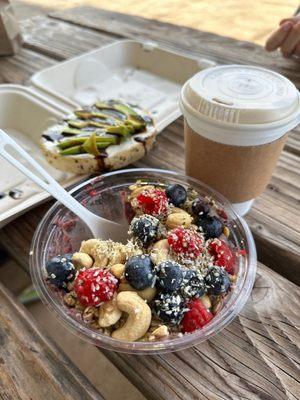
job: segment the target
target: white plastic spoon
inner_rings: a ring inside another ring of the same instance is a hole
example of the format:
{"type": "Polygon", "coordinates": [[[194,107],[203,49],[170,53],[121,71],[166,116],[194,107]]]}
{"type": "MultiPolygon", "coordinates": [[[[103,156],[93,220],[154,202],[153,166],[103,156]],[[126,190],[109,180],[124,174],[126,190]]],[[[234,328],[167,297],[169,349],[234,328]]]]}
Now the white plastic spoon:
{"type": "Polygon", "coordinates": [[[15,141],[6,133],[0,129],[0,155],[21,172],[59,201],[81,219],[88,227],[95,238],[100,238],[105,240],[110,239],[123,242],[126,237],[128,227],[121,225],[98,216],[91,212],[83,206],[73,197],[57,182],[50,176],[48,172],[43,168],[15,141]],[[21,159],[26,160],[32,169],[32,171],[20,161],[21,159]]]}

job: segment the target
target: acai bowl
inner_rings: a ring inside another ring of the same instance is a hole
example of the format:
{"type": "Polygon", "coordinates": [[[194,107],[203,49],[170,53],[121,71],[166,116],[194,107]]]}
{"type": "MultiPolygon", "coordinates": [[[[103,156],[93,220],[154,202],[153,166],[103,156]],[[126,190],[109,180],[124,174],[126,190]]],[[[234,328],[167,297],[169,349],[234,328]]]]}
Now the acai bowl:
{"type": "Polygon", "coordinates": [[[30,255],[30,269],[34,284],[42,300],[72,332],[97,346],[116,351],[139,354],[153,354],[179,350],[199,343],[211,337],[232,321],[245,305],[254,283],[256,268],[256,250],[252,235],[245,221],[235,213],[230,204],[223,196],[199,181],[176,172],[157,169],[129,169],[105,174],[82,183],[71,191],[74,197],[96,214],[119,223],[128,225],[128,242],[123,244],[92,238],[84,223],[59,203],[55,203],[41,221],[34,235],[30,255]]]}

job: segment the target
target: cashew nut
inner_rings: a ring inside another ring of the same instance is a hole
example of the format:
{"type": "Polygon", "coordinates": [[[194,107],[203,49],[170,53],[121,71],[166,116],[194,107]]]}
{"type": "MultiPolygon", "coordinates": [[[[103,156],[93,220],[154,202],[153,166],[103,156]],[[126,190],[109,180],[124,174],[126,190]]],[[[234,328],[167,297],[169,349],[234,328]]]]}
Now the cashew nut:
{"type": "Polygon", "coordinates": [[[80,252],[82,252],[86,253],[90,255],[92,255],[92,254],[99,243],[99,239],[90,239],[86,241],[83,241],[81,244],[80,252]]]}
{"type": "Polygon", "coordinates": [[[205,294],[205,296],[204,294],[201,298],[201,300],[203,304],[207,309],[211,308],[212,305],[210,300],[209,296],[205,294]]]}
{"type": "Polygon", "coordinates": [[[91,268],[94,262],[91,256],[86,253],[80,252],[75,252],[72,257],[72,261],[76,269],[89,268],[91,268]]]}
{"type": "Polygon", "coordinates": [[[120,292],[128,291],[132,292],[136,292],[140,297],[148,302],[152,301],[156,294],[156,288],[154,287],[149,287],[139,291],[132,287],[129,283],[125,282],[121,282],[118,290],[120,292]]]}
{"type": "Polygon", "coordinates": [[[168,241],[167,239],[163,239],[158,241],[153,245],[153,249],[156,249],[169,250],[169,246],[168,241]]]}
{"type": "Polygon", "coordinates": [[[127,313],[128,317],[124,325],[112,333],[112,337],[119,340],[130,341],[135,341],[142,337],[148,330],[150,326],[151,320],[151,309],[146,303],[137,293],[133,292],[120,292],[117,296],[117,305],[119,309],[127,313]]]}
{"type": "Polygon", "coordinates": [[[154,336],[159,338],[165,336],[169,335],[168,327],[165,325],[161,325],[152,332],[152,336],[153,334],[154,336]]]}
{"type": "Polygon", "coordinates": [[[183,226],[185,228],[191,227],[190,226],[192,222],[192,217],[186,212],[182,210],[184,212],[173,213],[168,216],[166,222],[166,224],[169,229],[173,229],[179,226],[183,226]]]}
{"type": "Polygon", "coordinates": [[[223,305],[222,297],[220,296],[218,296],[218,297],[213,305],[211,310],[213,314],[217,314],[221,309],[223,305]]]}
{"type": "Polygon", "coordinates": [[[223,234],[228,238],[230,234],[230,231],[228,227],[226,225],[223,229],[223,234]]]}
{"type": "Polygon", "coordinates": [[[99,252],[98,250],[99,244],[102,242],[98,239],[90,239],[86,241],[83,241],[81,245],[80,252],[85,253],[89,255],[94,259],[94,263],[93,266],[99,268],[105,268],[108,262],[108,258],[105,252],[99,252]]]}
{"type": "Polygon", "coordinates": [[[169,256],[170,250],[169,246],[168,241],[167,239],[164,239],[160,240],[153,245],[151,254],[151,258],[154,263],[154,264],[158,264],[170,258],[169,256]]]}
{"type": "Polygon", "coordinates": [[[127,291],[131,291],[136,292],[138,291],[129,284],[130,283],[125,282],[121,282],[119,285],[118,291],[120,292],[127,291]]]}
{"type": "Polygon", "coordinates": [[[110,270],[110,271],[116,278],[121,279],[123,277],[125,269],[125,265],[123,264],[118,263],[118,264],[113,265],[110,270]]]}
{"type": "Polygon", "coordinates": [[[122,264],[126,262],[126,253],[124,249],[120,250],[122,251],[116,251],[111,253],[109,257],[109,265],[122,264]]]}
{"type": "Polygon", "coordinates": [[[137,292],[138,291],[129,284],[130,283],[125,282],[121,282],[119,285],[118,290],[119,292],[126,291],[133,291],[137,292]]]}
{"type": "Polygon", "coordinates": [[[155,287],[149,287],[137,292],[140,297],[148,302],[152,301],[155,296],[156,296],[156,292],[157,292],[155,287]]]}
{"type": "Polygon", "coordinates": [[[118,307],[117,305],[116,298],[113,298],[113,299],[109,301],[102,304],[99,309],[99,317],[98,322],[99,326],[105,328],[115,324],[121,318],[122,312],[118,307]]]}

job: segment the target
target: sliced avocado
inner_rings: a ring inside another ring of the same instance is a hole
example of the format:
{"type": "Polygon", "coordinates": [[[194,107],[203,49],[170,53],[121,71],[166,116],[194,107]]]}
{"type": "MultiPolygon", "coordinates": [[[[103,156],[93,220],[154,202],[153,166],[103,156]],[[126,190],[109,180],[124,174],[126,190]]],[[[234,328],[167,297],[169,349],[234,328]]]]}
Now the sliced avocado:
{"type": "Polygon", "coordinates": [[[82,145],[78,145],[76,146],[68,147],[68,148],[61,150],[60,149],[60,154],[63,155],[74,155],[78,154],[85,153],[84,149],[83,149],[82,145]]]}
{"type": "Polygon", "coordinates": [[[104,123],[94,121],[90,120],[92,121],[88,121],[88,125],[92,127],[106,128],[110,126],[114,126],[112,125],[110,125],[103,122],[104,123]]]}
{"type": "Polygon", "coordinates": [[[119,101],[110,100],[105,102],[98,101],[92,108],[86,109],[82,109],[74,111],[75,117],[70,117],[67,120],[68,126],[62,128],[61,135],[72,137],[65,139],[59,138],[57,146],[61,154],[66,155],[72,155],[84,153],[88,153],[97,156],[101,153],[97,150],[111,145],[120,143],[121,138],[125,138],[129,135],[144,131],[148,120],[139,114],[130,106],[119,101]]]}
{"type": "Polygon", "coordinates": [[[88,121],[76,120],[68,120],[67,122],[70,127],[78,128],[79,129],[87,127],[89,124],[89,122],[88,121]]]}
{"type": "Polygon", "coordinates": [[[123,112],[115,109],[112,105],[106,104],[108,103],[98,101],[98,102],[95,103],[95,106],[100,110],[105,110],[102,112],[108,115],[108,116],[113,117],[118,119],[123,120],[125,119],[127,115],[123,112]]]}
{"type": "Polygon", "coordinates": [[[107,119],[107,115],[103,114],[103,113],[91,111],[85,110],[77,110],[73,113],[78,117],[82,119],[89,119],[94,118],[107,119]]]}
{"type": "Polygon", "coordinates": [[[89,127],[94,127],[105,128],[108,126],[112,126],[116,124],[118,121],[121,125],[122,123],[122,121],[118,120],[115,119],[110,117],[110,122],[112,121],[114,123],[108,123],[108,119],[99,121],[91,120],[87,119],[83,121],[84,120],[69,120],[67,121],[69,126],[72,127],[80,129],[83,129],[89,127]]]}
{"type": "Polygon", "coordinates": [[[92,133],[88,139],[84,142],[82,146],[86,152],[92,154],[96,156],[101,154],[100,153],[97,147],[97,144],[96,137],[95,133],[92,133]]]}
{"type": "Polygon", "coordinates": [[[133,122],[138,123],[145,125],[146,122],[145,121],[143,116],[139,115],[131,115],[127,118],[131,121],[135,121],[133,122]]]}
{"type": "MultiPolygon", "coordinates": [[[[65,149],[76,145],[80,145],[82,144],[90,138],[87,136],[80,136],[82,137],[78,137],[71,139],[63,140],[59,142],[57,146],[61,149],[65,149]]],[[[97,146],[101,143],[110,144],[117,144],[119,139],[115,136],[116,137],[110,136],[106,136],[102,135],[104,136],[96,136],[96,140],[97,146]]]]}
{"type": "Polygon", "coordinates": [[[99,109],[110,109],[114,110],[113,106],[107,103],[101,101],[97,101],[95,104],[95,106],[99,109]]]}
{"type": "Polygon", "coordinates": [[[76,135],[81,133],[81,130],[79,129],[72,128],[68,127],[64,127],[62,131],[62,134],[69,135],[76,135]]]}
{"type": "Polygon", "coordinates": [[[120,126],[111,126],[106,129],[106,132],[109,133],[115,134],[117,135],[126,136],[130,134],[134,133],[134,128],[130,126],[122,125],[118,125],[120,126]]]}
{"type": "Polygon", "coordinates": [[[128,117],[129,116],[134,116],[138,118],[139,119],[143,120],[143,119],[133,108],[126,104],[116,101],[112,101],[108,104],[104,102],[99,101],[95,103],[96,107],[101,110],[109,110],[116,111],[128,117]]]}
{"type": "Polygon", "coordinates": [[[127,125],[130,125],[134,127],[134,129],[139,131],[145,128],[146,127],[145,122],[141,119],[139,119],[133,116],[129,116],[125,121],[126,126],[127,125]]]}
{"type": "Polygon", "coordinates": [[[121,103],[115,103],[113,108],[127,115],[128,116],[138,116],[138,113],[132,109],[132,108],[125,104],[121,103]]]}
{"type": "MultiPolygon", "coordinates": [[[[74,155],[87,153],[95,155],[100,155],[100,152],[97,153],[99,154],[94,154],[86,151],[86,150],[83,145],[76,145],[78,146],[74,146],[61,150],[60,149],[60,154],[63,155],[74,155]]],[[[97,143],[97,149],[104,149],[106,148],[111,144],[107,143],[97,143]]]]}

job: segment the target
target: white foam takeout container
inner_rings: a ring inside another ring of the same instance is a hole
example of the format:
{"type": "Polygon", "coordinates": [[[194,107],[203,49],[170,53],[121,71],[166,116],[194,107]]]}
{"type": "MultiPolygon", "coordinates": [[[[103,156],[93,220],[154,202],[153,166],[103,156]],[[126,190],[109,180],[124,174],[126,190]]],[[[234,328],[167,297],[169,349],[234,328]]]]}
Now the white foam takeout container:
{"type": "MultiPolygon", "coordinates": [[[[42,131],[75,108],[91,104],[99,99],[121,98],[146,108],[151,112],[159,132],[181,115],[179,104],[180,91],[183,83],[200,70],[215,65],[211,61],[200,58],[194,58],[171,51],[154,43],[141,42],[130,40],[123,40],[82,55],[43,70],[32,76],[31,80],[32,86],[26,87],[19,85],[0,85],[0,127],[9,133],[66,188],[86,178],[81,175],[74,175],[56,170],[47,163],[38,147],[42,131]]],[[[22,213],[48,198],[48,195],[0,157],[0,193],[6,193],[4,197],[0,195],[0,228],[22,213]],[[16,189],[21,190],[23,195],[19,198],[13,198],[7,193],[16,189]]]]}

